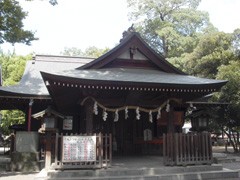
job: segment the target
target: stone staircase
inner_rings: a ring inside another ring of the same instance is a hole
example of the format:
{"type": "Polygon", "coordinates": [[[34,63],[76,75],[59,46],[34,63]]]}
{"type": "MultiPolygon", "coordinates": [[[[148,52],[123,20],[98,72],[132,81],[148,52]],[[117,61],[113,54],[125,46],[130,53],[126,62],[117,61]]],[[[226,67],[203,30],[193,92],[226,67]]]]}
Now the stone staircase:
{"type": "Polygon", "coordinates": [[[226,163],[230,163],[239,162],[240,164],[240,156],[235,156],[230,154],[222,153],[214,153],[213,156],[214,163],[219,164],[226,163]]]}
{"type": "Polygon", "coordinates": [[[9,156],[5,156],[1,155],[0,158],[0,172],[8,170],[10,170],[10,166],[11,158],[9,156]]]}
{"type": "Polygon", "coordinates": [[[238,171],[227,170],[223,170],[222,165],[199,165],[201,166],[171,167],[149,168],[133,169],[135,168],[127,169],[116,169],[118,168],[95,170],[77,170],[55,171],[49,171],[44,179],[49,180],[62,180],[60,179],[69,180],[73,180],[77,179],[82,180],[137,180],[193,180],[214,179],[218,180],[235,179],[240,179],[240,176],[238,171]]]}

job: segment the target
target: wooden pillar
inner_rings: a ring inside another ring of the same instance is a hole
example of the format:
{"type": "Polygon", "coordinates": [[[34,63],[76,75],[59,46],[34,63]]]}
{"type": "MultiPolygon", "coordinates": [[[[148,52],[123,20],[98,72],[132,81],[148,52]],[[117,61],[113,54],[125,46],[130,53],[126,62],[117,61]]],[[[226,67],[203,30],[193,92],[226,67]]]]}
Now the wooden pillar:
{"type": "Polygon", "coordinates": [[[46,142],[45,157],[45,169],[49,169],[51,165],[51,132],[46,132],[46,142]]]}
{"type": "Polygon", "coordinates": [[[167,132],[170,133],[174,133],[174,111],[172,107],[171,106],[169,113],[168,111],[168,115],[167,118],[168,116],[167,123],[167,132]]]}
{"type": "Polygon", "coordinates": [[[28,113],[28,132],[32,131],[31,130],[31,121],[32,111],[33,99],[30,99],[28,113]]]}
{"type": "Polygon", "coordinates": [[[93,110],[94,102],[90,99],[86,101],[84,105],[85,105],[85,111],[86,117],[85,115],[86,119],[86,133],[92,133],[93,131],[93,110]]]}

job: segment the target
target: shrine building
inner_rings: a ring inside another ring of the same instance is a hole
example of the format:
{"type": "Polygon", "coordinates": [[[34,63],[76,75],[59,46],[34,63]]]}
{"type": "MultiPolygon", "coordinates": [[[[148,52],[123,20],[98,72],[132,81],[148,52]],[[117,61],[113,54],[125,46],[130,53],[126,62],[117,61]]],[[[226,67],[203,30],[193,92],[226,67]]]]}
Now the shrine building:
{"type": "MultiPolygon", "coordinates": [[[[152,154],[166,157],[171,150],[166,134],[182,134],[182,128],[186,111],[189,107],[189,102],[218,91],[227,81],[202,78],[191,76],[181,71],[168,62],[161,54],[157,53],[135,32],[130,32],[122,39],[118,45],[105,54],[96,59],[90,58],[43,55],[36,55],[32,60],[27,62],[24,74],[18,85],[6,87],[0,87],[0,110],[17,109],[26,113],[26,120],[22,130],[26,132],[34,132],[38,135],[37,151],[43,149],[46,166],[51,166],[55,157],[55,165],[68,167],[71,162],[84,162],[83,158],[78,159],[81,155],[75,156],[73,146],[67,142],[69,140],[79,142],[87,139],[75,139],[79,136],[85,136],[91,139],[90,145],[95,144],[90,156],[84,161],[96,163],[103,162],[105,156],[106,162],[110,164],[112,157],[116,156],[152,154]],[[64,149],[63,143],[72,148],[71,153],[64,149]],[[56,144],[53,148],[51,144],[56,144]],[[104,154],[101,158],[99,154],[104,154]]],[[[200,144],[205,143],[202,147],[208,149],[202,153],[198,152],[197,156],[207,156],[207,161],[211,160],[211,148],[208,141],[200,140],[200,144]]],[[[186,151],[180,147],[187,145],[179,138],[180,148],[178,152],[186,151]]]]}

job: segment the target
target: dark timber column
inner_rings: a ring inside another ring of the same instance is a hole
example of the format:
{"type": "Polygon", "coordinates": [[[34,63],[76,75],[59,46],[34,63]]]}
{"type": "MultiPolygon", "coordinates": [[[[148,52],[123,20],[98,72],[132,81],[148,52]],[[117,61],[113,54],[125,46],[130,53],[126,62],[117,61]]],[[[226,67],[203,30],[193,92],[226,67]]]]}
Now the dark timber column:
{"type": "Polygon", "coordinates": [[[94,102],[90,99],[89,99],[84,103],[84,107],[86,116],[85,115],[86,119],[86,133],[92,133],[93,131],[93,110],[94,102]]]}
{"type": "Polygon", "coordinates": [[[31,130],[31,121],[32,111],[33,99],[30,99],[29,103],[28,116],[28,132],[32,131],[31,130]]]}
{"type": "Polygon", "coordinates": [[[168,115],[167,118],[168,116],[167,127],[168,133],[174,133],[174,111],[172,107],[171,106],[169,113],[168,111],[168,115]]]}

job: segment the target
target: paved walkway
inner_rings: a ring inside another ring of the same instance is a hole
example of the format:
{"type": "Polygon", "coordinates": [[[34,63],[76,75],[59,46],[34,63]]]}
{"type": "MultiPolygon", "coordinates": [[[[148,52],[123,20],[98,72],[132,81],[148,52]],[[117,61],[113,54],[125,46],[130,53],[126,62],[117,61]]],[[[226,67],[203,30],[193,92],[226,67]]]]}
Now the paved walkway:
{"type": "Polygon", "coordinates": [[[37,172],[35,173],[19,173],[5,172],[1,172],[0,179],[3,180],[34,180],[35,178],[38,174],[37,172]]]}
{"type": "MultiPolygon", "coordinates": [[[[144,156],[140,157],[135,156],[137,157],[130,157],[134,159],[133,161],[129,161],[127,157],[124,159],[118,157],[114,157],[113,160],[112,168],[118,168],[122,169],[129,168],[129,169],[134,168],[140,168],[157,167],[161,166],[165,169],[167,167],[163,166],[162,157],[150,156],[144,156]]],[[[234,158],[238,161],[234,162],[230,162],[222,163],[223,167],[224,168],[232,170],[239,170],[240,173],[240,154],[233,154],[233,152],[232,148],[228,147],[228,151],[229,152],[225,153],[225,147],[220,147],[214,146],[216,147],[213,147],[214,156],[222,156],[234,158]]],[[[0,179],[3,180],[39,180],[47,174],[43,171],[39,173],[35,172],[36,173],[22,173],[4,172],[0,172],[0,179]]]]}
{"type": "Polygon", "coordinates": [[[213,156],[225,156],[227,158],[232,158],[236,160],[236,162],[223,162],[221,163],[223,167],[223,168],[233,170],[239,170],[240,173],[240,153],[236,154],[232,153],[234,152],[232,147],[227,147],[227,152],[226,149],[224,146],[213,146],[213,156]]]}

